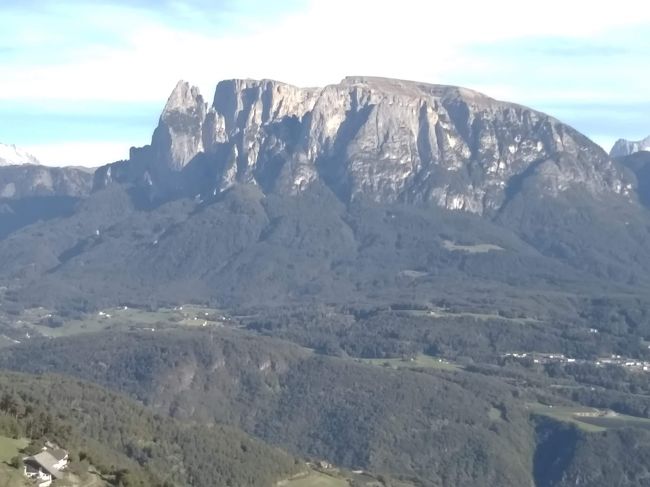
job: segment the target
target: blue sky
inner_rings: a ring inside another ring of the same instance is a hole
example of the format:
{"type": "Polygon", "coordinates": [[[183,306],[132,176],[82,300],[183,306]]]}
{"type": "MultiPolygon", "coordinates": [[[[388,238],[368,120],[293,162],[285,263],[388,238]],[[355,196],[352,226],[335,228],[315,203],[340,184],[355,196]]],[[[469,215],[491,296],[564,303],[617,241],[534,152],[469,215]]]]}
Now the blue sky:
{"type": "Polygon", "coordinates": [[[217,80],[235,77],[272,78],[300,85],[321,85],[336,82],[346,75],[375,75],[467,86],[497,98],[521,103],[547,112],[572,125],[608,149],[616,138],[642,138],[650,133],[650,7],[637,0],[620,0],[616,2],[549,0],[532,3],[510,0],[445,0],[373,0],[278,0],[274,2],[258,0],[104,0],[91,2],[79,0],[1,0],[0,9],[0,142],[24,146],[46,163],[98,165],[126,157],[130,146],[147,144],[167,96],[179,78],[197,84],[209,100],[217,80]]]}

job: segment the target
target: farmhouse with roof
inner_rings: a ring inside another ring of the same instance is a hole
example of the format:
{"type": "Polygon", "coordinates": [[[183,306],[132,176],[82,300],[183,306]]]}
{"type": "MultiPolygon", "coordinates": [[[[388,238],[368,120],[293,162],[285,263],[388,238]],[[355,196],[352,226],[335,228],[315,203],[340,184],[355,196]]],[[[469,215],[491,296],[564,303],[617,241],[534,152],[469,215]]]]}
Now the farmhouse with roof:
{"type": "Polygon", "coordinates": [[[52,483],[52,481],[63,477],[63,469],[68,465],[68,452],[62,449],[56,448],[51,449],[45,449],[41,452],[33,456],[27,457],[23,459],[25,476],[36,481],[38,487],[49,487],[52,483]]]}

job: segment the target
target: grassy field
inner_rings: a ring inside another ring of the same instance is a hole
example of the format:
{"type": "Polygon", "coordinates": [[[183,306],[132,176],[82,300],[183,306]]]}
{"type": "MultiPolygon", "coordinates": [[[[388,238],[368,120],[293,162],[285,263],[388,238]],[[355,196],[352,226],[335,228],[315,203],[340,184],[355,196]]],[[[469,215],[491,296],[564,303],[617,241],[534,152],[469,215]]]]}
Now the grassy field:
{"type": "Polygon", "coordinates": [[[31,484],[27,480],[22,474],[22,473],[4,464],[0,464],[0,487],[29,487],[31,484]]]}
{"type": "Polygon", "coordinates": [[[552,406],[540,404],[530,405],[531,411],[535,414],[543,415],[556,420],[573,424],[585,431],[590,432],[600,432],[605,431],[605,428],[582,422],[577,414],[597,412],[597,410],[593,408],[587,408],[560,406],[552,406]]]}
{"type": "Polygon", "coordinates": [[[594,408],[582,407],[560,406],[553,406],[538,404],[528,405],[533,413],[543,415],[561,421],[568,422],[574,424],[581,429],[588,432],[601,432],[610,429],[629,427],[648,429],[650,430],[650,419],[635,417],[621,414],[609,413],[594,408]]]}
{"type": "Polygon", "coordinates": [[[27,446],[29,442],[25,438],[18,439],[14,439],[0,436],[0,462],[7,462],[15,456],[19,454],[19,451],[27,446]]]}
{"type": "Polygon", "coordinates": [[[348,481],[341,477],[334,475],[330,475],[315,471],[310,471],[309,473],[278,483],[278,487],[348,487],[349,485],[348,481]]]}
{"type": "Polygon", "coordinates": [[[65,479],[57,481],[56,487],[106,487],[110,485],[108,482],[103,480],[99,474],[95,473],[91,473],[83,479],[69,473],[65,475],[65,479]]]}
{"type": "Polygon", "coordinates": [[[404,310],[403,312],[413,316],[422,316],[436,319],[439,318],[473,318],[479,320],[496,320],[508,322],[515,324],[539,323],[539,320],[533,318],[519,317],[515,318],[505,317],[498,314],[488,313],[456,312],[452,312],[439,307],[434,309],[422,310],[404,310]]]}
{"type": "Polygon", "coordinates": [[[625,415],[619,415],[615,416],[611,416],[588,418],[580,418],[580,422],[597,427],[608,429],[612,429],[628,427],[633,428],[650,430],[650,419],[636,417],[625,415]]]}
{"type": "Polygon", "coordinates": [[[21,487],[29,485],[21,473],[21,472],[13,468],[5,463],[8,462],[15,456],[19,454],[19,450],[27,446],[29,442],[25,439],[19,439],[15,440],[10,438],[0,436],[0,487],[21,487]]]}
{"type": "Polygon", "coordinates": [[[414,270],[410,270],[406,269],[408,270],[404,270],[399,273],[401,276],[415,279],[429,275],[427,272],[425,272],[414,270]]]}
{"type": "MultiPolygon", "coordinates": [[[[224,315],[222,311],[195,305],[186,305],[175,308],[164,308],[154,311],[142,309],[123,307],[106,309],[86,315],[77,319],[68,319],[53,317],[52,312],[43,308],[37,308],[25,310],[16,322],[17,325],[34,334],[38,333],[53,338],[69,336],[106,330],[147,329],[153,329],[183,326],[221,326],[225,324],[234,325],[224,315]],[[61,326],[52,327],[42,324],[52,317],[62,322],[61,326]]],[[[8,345],[14,344],[6,339],[8,345]]],[[[0,341],[0,347],[4,342],[0,341]]]]}
{"type": "Polygon", "coordinates": [[[498,421],[503,419],[503,414],[500,410],[493,407],[488,411],[488,416],[491,421],[498,421]]]}
{"type": "Polygon", "coordinates": [[[389,367],[395,369],[432,369],[454,371],[462,369],[462,367],[443,359],[421,354],[409,359],[395,358],[390,358],[354,359],[360,362],[378,366],[389,367]]]}
{"type": "Polygon", "coordinates": [[[476,254],[487,253],[491,251],[503,251],[504,249],[499,246],[491,244],[460,245],[448,240],[443,240],[443,246],[446,250],[453,251],[459,251],[468,253],[472,254],[476,254]]]}
{"type": "Polygon", "coordinates": [[[393,480],[388,483],[381,481],[376,477],[366,472],[357,472],[341,471],[336,468],[330,470],[324,471],[313,469],[296,476],[291,479],[282,481],[277,484],[277,487],[348,487],[352,485],[359,487],[386,487],[389,485],[393,487],[416,487],[411,483],[393,480]]]}

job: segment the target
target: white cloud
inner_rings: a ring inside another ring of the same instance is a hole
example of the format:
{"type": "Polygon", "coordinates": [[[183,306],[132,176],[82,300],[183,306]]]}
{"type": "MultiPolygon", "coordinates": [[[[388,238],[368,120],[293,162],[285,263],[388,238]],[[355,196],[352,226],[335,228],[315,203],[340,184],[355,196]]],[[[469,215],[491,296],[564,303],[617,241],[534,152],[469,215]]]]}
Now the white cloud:
{"type": "Polygon", "coordinates": [[[35,144],[26,146],[24,149],[36,157],[42,164],[50,166],[80,166],[93,167],[128,158],[129,149],[133,144],[129,142],[83,141],[70,141],[50,144],[35,144]]]}
{"type": "MultiPolygon", "coordinates": [[[[204,29],[189,30],[137,9],[107,7],[99,11],[93,6],[76,6],[68,25],[79,22],[85,31],[110,31],[120,42],[106,42],[99,39],[82,47],[68,46],[62,61],[36,60],[31,64],[23,59],[16,68],[2,66],[3,75],[0,79],[0,100],[62,100],[72,104],[83,100],[142,101],[159,101],[161,106],[178,79],[185,79],[199,86],[207,99],[211,98],[215,83],[221,79],[236,77],[273,78],[304,86],[320,85],[337,82],[346,75],[376,75],[432,82],[463,82],[462,73],[484,73],[485,78],[471,86],[498,98],[528,103],[556,95],[560,98],[610,97],[616,86],[606,89],[587,86],[558,91],[555,87],[544,88],[544,79],[538,81],[539,90],[532,94],[526,76],[556,76],[550,67],[517,72],[514,68],[465,50],[468,46],[527,38],[556,38],[597,39],[604,33],[616,28],[650,24],[650,7],[635,0],[620,0],[616,2],[551,0],[543,2],[460,0],[402,0],[398,2],[381,0],[311,0],[303,10],[288,14],[273,22],[244,17],[231,20],[240,27],[237,31],[208,32],[204,29]],[[516,71],[506,84],[497,74],[507,70],[516,71]]],[[[73,147],[68,143],[43,148],[54,162],[89,159],[99,146],[87,142],[73,147]]],[[[54,36],[25,25],[24,37],[36,45],[44,39],[62,40],[60,28],[54,36]]],[[[111,143],[105,161],[126,156],[121,144],[111,143]]],[[[636,87],[648,76],[639,76],[636,87]]],[[[625,72],[627,79],[634,78],[634,73],[625,72]]]]}
{"type": "Polygon", "coordinates": [[[18,70],[5,72],[0,80],[0,97],[70,99],[161,100],[180,77],[199,84],[203,89],[212,90],[216,80],[231,77],[270,77],[301,85],[319,85],[334,82],[348,74],[368,74],[434,81],[470,63],[482,62],[477,58],[468,59],[460,55],[464,45],[525,37],[552,36],[591,37],[607,29],[650,21],[650,8],[640,7],[637,0],[621,0],[617,3],[615,16],[606,2],[553,0],[532,4],[511,0],[494,0],[490,2],[475,0],[456,1],[402,0],[397,4],[393,1],[347,0],[314,1],[305,11],[289,15],[272,24],[251,20],[243,34],[212,34],[174,28],[137,10],[117,8],[105,9],[98,14],[94,8],[79,10],[80,22],[103,29],[108,25],[121,26],[114,33],[121,35],[122,43],[116,46],[98,44],[79,49],[69,62],[57,64],[40,63],[18,70]]]}

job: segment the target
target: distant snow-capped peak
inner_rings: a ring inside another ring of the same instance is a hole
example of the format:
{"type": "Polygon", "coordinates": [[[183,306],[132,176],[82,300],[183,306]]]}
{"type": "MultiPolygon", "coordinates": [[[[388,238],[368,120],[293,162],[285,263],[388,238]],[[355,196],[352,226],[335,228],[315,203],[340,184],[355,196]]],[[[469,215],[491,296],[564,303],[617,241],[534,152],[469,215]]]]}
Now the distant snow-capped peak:
{"type": "Polygon", "coordinates": [[[24,150],[16,147],[15,145],[9,145],[0,143],[0,166],[28,164],[40,164],[40,161],[35,157],[24,150]]]}

